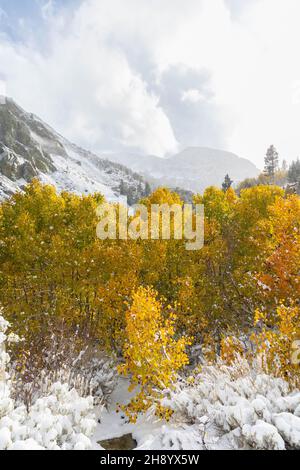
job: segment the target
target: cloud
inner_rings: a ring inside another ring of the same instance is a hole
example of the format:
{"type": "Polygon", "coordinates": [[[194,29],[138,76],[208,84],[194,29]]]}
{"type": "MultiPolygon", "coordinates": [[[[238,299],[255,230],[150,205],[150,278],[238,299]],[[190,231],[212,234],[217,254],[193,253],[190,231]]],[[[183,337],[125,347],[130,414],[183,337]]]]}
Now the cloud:
{"type": "Polygon", "coordinates": [[[251,7],[256,3],[262,1],[260,0],[249,0],[245,1],[241,0],[225,0],[225,2],[229,9],[233,17],[237,17],[244,12],[245,8],[247,10],[251,5],[251,7]]]}
{"type": "Polygon", "coordinates": [[[54,13],[54,4],[53,0],[47,0],[46,2],[41,4],[41,12],[42,18],[46,20],[50,17],[53,17],[54,13]]]}
{"type": "Polygon", "coordinates": [[[221,118],[221,106],[216,105],[214,92],[211,87],[211,76],[209,72],[203,69],[197,69],[181,65],[172,65],[161,74],[157,90],[160,97],[160,103],[169,119],[175,134],[182,147],[195,146],[222,147],[226,145],[226,138],[225,133],[226,125],[221,118]]]}
{"type": "Polygon", "coordinates": [[[177,150],[177,142],[170,123],[159,103],[159,97],[149,89],[148,84],[139,73],[131,68],[125,53],[121,49],[110,44],[110,35],[114,32],[107,20],[103,24],[103,16],[98,13],[98,2],[92,1],[83,3],[72,19],[48,11],[47,24],[49,39],[47,50],[40,51],[38,47],[31,43],[22,45],[4,41],[0,44],[1,71],[6,80],[8,91],[22,106],[38,114],[70,139],[96,151],[107,150],[131,149],[136,151],[163,155],[177,150]]]}
{"type": "Polygon", "coordinates": [[[298,124],[300,116],[299,84],[300,80],[300,65],[297,60],[300,35],[298,24],[300,0],[254,0],[190,0],[183,5],[181,0],[82,0],[78,5],[68,0],[68,6],[60,7],[58,1],[50,2],[38,29],[39,33],[24,31],[23,41],[14,42],[2,37],[0,43],[0,79],[6,80],[8,92],[27,109],[36,113],[73,141],[93,150],[129,150],[166,155],[188,145],[205,145],[227,149],[249,158],[261,166],[266,147],[274,142],[284,158],[291,159],[298,155],[300,142],[298,124]]]}
{"type": "Polygon", "coordinates": [[[205,98],[200,91],[201,90],[195,89],[188,89],[183,92],[181,100],[184,102],[188,102],[193,104],[198,103],[205,100],[205,98]]]}
{"type": "Polygon", "coordinates": [[[0,79],[0,95],[2,95],[6,96],[7,94],[7,92],[6,81],[0,79]]]}

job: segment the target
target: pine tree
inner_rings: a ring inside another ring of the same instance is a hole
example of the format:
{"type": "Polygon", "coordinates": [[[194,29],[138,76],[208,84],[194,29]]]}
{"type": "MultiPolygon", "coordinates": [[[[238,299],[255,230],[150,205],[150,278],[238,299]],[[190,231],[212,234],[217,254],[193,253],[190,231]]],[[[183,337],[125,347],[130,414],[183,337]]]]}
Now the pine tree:
{"type": "Polygon", "coordinates": [[[120,193],[121,196],[125,196],[126,194],[126,187],[124,182],[123,179],[122,179],[120,183],[119,189],[120,193]]]}
{"type": "Polygon", "coordinates": [[[146,197],[150,196],[151,192],[151,187],[149,183],[147,181],[145,184],[144,196],[146,197]]]}
{"type": "Polygon", "coordinates": [[[282,162],[282,171],[286,172],[288,169],[288,165],[286,160],[284,159],[282,162]]]}
{"type": "Polygon", "coordinates": [[[272,144],[268,149],[266,154],[265,161],[264,174],[271,178],[272,182],[274,183],[275,174],[278,169],[279,165],[279,157],[278,153],[276,149],[272,144]]]}
{"type": "Polygon", "coordinates": [[[225,177],[224,181],[222,185],[222,188],[225,193],[231,186],[232,186],[233,182],[229,176],[228,173],[225,177]]]}
{"type": "Polygon", "coordinates": [[[300,184],[300,162],[299,157],[297,160],[292,162],[289,168],[288,173],[288,179],[289,183],[296,183],[300,184]]]}

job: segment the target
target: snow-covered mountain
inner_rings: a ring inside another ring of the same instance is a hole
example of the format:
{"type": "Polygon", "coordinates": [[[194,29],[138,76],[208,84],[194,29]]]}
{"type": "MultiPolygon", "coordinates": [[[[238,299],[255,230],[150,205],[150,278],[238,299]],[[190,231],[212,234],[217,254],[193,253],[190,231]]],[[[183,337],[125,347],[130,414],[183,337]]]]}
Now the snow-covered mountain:
{"type": "Polygon", "coordinates": [[[1,98],[0,103],[0,200],[21,188],[36,176],[43,182],[55,185],[60,190],[68,190],[79,194],[101,192],[110,202],[119,198],[121,187],[130,197],[133,203],[144,196],[148,189],[145,180],[139,175],[122,165],[97,156],[90,152],[82,149],[64,138],[33,114],[26,112],[11,99],[1,98]]]}
{"type": "Polygon", "coordinates": [[[191,147],[169,158],[164,159],[154,156],[143,156],[131,154],[113,154],[109,156],[110,160],[121,163],[127,166],[132,170],[141,174],[155,186],[165,185],[173,188],[178,187],[195,192],[201,192],[207,187],[213,185],[220,186],[224,180],[225,175],[229,174],[236,184],[246,178],[255,177],[259,174],[259,170],[247,159],[238,157],[237,155],[224,151],[207,148],[197,147],[191,147]]]}
{"type": "Polygon", "coordinates": [[[2,98],[0,102],[0,200],[20,189],[35,176],[43,182],[55,185],[58,190],[66,190],[80,194],[100,192],[110,201],[117,200],[120,195],[127,195],[130,204],[135,202],[149,192],[148,180],[153,188],[163,185],[172,188],[181,188],[187,192],[200,192],[210,185],[221,185],[227,172],[236,184],[245,178],[257,176],[259,170],[249,161],[228,152],[199,147],[189,148],[178,154],[166,159],[150,155],[145,156],[125,153],[111,153],[98,156],[75,145],[60,135],[36,116],[23,110],[12,99],[2,98]]]}

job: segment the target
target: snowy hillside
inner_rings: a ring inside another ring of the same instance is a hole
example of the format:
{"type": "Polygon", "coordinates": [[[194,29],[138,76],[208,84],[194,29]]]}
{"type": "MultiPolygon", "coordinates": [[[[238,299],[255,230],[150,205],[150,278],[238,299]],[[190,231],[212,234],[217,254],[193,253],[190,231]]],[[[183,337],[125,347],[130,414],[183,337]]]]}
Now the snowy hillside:
{"type": "Polygon", "coordinates": [[[34,177],[38,177],[42,182],[53,184],[60,190],[66,190],[81,194],[100,192],[110,201],[116,200],[120,194],[120,185],[126,188],[134,201],[144,196],[146,184],[142,177],[123,166],[98,157],[90,152],[82,149],[66,140],[33,114],[28,113],[21,109],[12,99],[2,99],[0,106],[0,195],[1,199],[21,188],[34,177]]]}

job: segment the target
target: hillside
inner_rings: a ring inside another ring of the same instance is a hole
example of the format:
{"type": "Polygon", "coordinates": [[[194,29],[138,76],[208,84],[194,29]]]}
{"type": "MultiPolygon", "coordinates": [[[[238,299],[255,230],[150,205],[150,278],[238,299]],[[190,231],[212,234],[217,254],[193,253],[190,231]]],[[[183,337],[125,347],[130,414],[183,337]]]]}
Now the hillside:
{"type": "Polygon", "coordinates": [[[142,177],[119,163],[111,162],[79,147],[61,136],[36,116],[26,112],[11,99],[3,99],[0,105],[0,198],[2,199],[20,189],[33,178],[37,177],[43,182],[55,185],[58,190],[67,190],[79,194],[101,192],[110,202],[119,198],[121,184],[133,201],[138,200],[145,195],[146,183],[142,177]]]}

